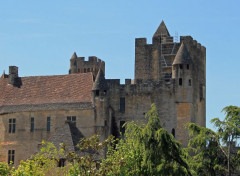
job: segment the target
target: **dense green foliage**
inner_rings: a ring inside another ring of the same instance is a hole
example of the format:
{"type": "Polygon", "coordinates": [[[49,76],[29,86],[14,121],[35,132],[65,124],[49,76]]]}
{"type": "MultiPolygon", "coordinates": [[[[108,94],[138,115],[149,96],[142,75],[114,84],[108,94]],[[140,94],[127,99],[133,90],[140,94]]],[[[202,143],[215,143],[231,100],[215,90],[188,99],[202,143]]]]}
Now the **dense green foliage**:
{"type": "Polygon", "coordinates": [[[240,166],[240,151],[234,153],[228,152],[231,148],[223,146],[222,144],[229,144],[235,142],[239,137],[240,133],[239,129],[240,125],[240,108],[233,106],[229,106],[223,109],[226,114],[226,118],[222,121],[217,118],[211,120],[217,128],[217,133],[207,128],[199,126],[191,122],[188,127],[190,138],[188,148],[182,148],[181,144],[175,140],[174,136],[170,134],[161,126],[160,119],[156,107],[153,103],[151,110],[145,115],[149,122],[145,124],[138,122],[129,122],[125,124],[126,130],[124,136],[120,139],[116,139],[112,136],[102,142],[100,135],[95,135],[87,139],[82,139],[77,146],[80,150],[77,152],[69,151],[65,144],[56,147],[51,143],[42,143],[42,147],[40,151],[29,159],[21,162],[17,168],[10,167],[5,163],[0,163],[0,175],[7,176],[7,175],[20,176],[46,175],[95,176],[142,176],[147,175],[152,176],[161,175],[165,176],[172,175],[198,175],[205,176],[226,175],[229,171],[234,172],[240,166]],[[67,162],[64,167],[57,167],[60,160],[65,158],[67,162]]]}

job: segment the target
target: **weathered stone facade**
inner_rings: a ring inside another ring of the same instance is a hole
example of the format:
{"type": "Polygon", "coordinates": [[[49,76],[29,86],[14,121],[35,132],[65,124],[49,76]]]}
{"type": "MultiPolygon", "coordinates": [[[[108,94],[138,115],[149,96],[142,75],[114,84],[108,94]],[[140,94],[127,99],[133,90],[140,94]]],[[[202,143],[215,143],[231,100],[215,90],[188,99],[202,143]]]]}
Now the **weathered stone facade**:
{"type": "MultiPolygon", "coordinates": [[[[152,103],[155,103],[158,109],[161,120],[162,126],[175,136],[186,147],[188,140],[188,134],[185,127],[187,123],[192,122],[205,127],[206,115],[206,49],[189,36],[180,36],[180,42],[174,42],[167,29],[163,21],[153,36],[152,44],[147,44],[146,38],[137,38],[135,44],[135,80],[126,79],[124,84],[120,84],[120,79],[105,79],[105,63],[96,57],[89,57],[88,62],[81,57],[77,57],[76,53],[71,57],[69,75],[29,77],[18,77],[18,67],[10,67],[9,75],[3,74],[0,80],[0,145],[1,161],[9,162],[9,152],[14,151],[14,163],[18,164],[20,160],[28,158],[37,151],[42,140],[58,142],[58,135],[62,142],[66,137],[72,135],[60,134],[59,128],[69,129],[71,126],[66,126],[66,120],[74,122],[82,136],[88,137],[96,133],[100,133],[103,139],[111,134],[118,135],[120,131],[124,131],[122,124],[127,121],[142,121],[146,122],[145,114],[149,110],[152,103]]],[[[72,143],[70,139],[66,139],[69,144],[72,143]]],[[[71,129],[65,132],[70,133],[71,129]]]]}

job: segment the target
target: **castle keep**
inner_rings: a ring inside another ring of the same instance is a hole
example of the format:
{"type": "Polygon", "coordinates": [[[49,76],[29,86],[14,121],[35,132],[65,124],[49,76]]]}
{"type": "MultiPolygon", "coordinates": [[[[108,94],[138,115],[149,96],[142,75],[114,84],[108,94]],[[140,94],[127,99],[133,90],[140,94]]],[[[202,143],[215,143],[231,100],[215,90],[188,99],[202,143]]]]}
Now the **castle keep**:
{"type": "Polygon", "coordinates": [[[120,79],[105,79],[105,62],[96,57],[89,57],[88,60],[74,53],[70,60],[69,75],[20,77],[18,74],[18,67],[14,66],[9,66],[9,74],[3,74],[0,79],[0,160],[7,162],[13,161],[17,165],[21,160],[26,159],[38,151],[42,140],[49,141],[57,145],[64,141],[71,150],[76,150],[75,146],[81,137],[89,137],[98,132],[103,140],[111,134],[118,136],[125,131],[123,124],[128,121],[140,121],[147,122],[145,115],[150,108],[151,104],[155,103],[158,109],[162,125],[166,129],[175,136],[176,139],[186,146],[188,141],[188,133],[185,127],[187,123],[192,122],[205,127],[206,119],[206,48],[199,43],[190,36],[180,36],[180,42],[174,42],[173,38],[169,33],[163,21],[153,36],[151,44],[148,44],[146,38],[137,38],[135,41],[135,76],[134,80],[126,79],[124,84],[120,84],[120,79]]]}

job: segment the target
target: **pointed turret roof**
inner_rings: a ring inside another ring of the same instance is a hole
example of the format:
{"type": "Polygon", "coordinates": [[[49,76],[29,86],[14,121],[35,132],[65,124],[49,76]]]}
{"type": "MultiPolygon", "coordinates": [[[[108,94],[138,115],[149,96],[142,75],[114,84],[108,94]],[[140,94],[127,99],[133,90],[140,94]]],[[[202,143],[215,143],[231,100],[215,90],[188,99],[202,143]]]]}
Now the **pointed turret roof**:
{"type": "Polygon", "coordinates": [[[183,41],[180,47],[181,48],[179,48],[174,60],[172,65],[181,64],[189,64],[190,62],[190,57],[186,47],[183,41]]]}
{"type": "Polygon", "coordinates": [[[73,59],[77,59],[77,57],[76,52],[74,52],[71,58],[71,61],[73,59]]]}
{"type": "Polygon", "coordinates": [[[157,37],[162,35],[165,36],[170,36],[170,35],[166,26],[163,20],[160,25],[154,34],[153,38],[154,37],[157,37]]]}
{"type": "Polygon", "coordinates": [[[101,68],[100,68],[97,75],[94,83],[93,86],[92,90],[106,90],[107,88],[107,86],[104,74],[101,68]]]}

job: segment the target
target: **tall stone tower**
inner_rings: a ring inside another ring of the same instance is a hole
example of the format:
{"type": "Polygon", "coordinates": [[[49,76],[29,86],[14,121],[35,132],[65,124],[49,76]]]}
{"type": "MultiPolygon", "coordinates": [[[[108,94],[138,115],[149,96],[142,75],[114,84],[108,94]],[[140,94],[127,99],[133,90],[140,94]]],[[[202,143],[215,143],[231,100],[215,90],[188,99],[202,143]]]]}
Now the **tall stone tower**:
{"type": "Polygon", "coordinates": [[[187,130],[184,129],[187,123],[192,122],[199,124],[197,125],[205,126],[206,120],[206,48],[200,44],[190,36],[180,36],[180,42],[174,42],[164,22],[162,21],[152,38],[152,44],[147,44],[146,38],[137,38],[135,41],[135,83],[137,84],[140,82],[146,85],[152,84],[163,85],[158,88],[155,85],[151,94],[156,94],[156,96],[152,97],[151,102],[156,104],[159,110],[159,114],[162,122],[168,130],[170,132],[174,132],[177,139],[186,146],[188,135],[187,130]]]}

